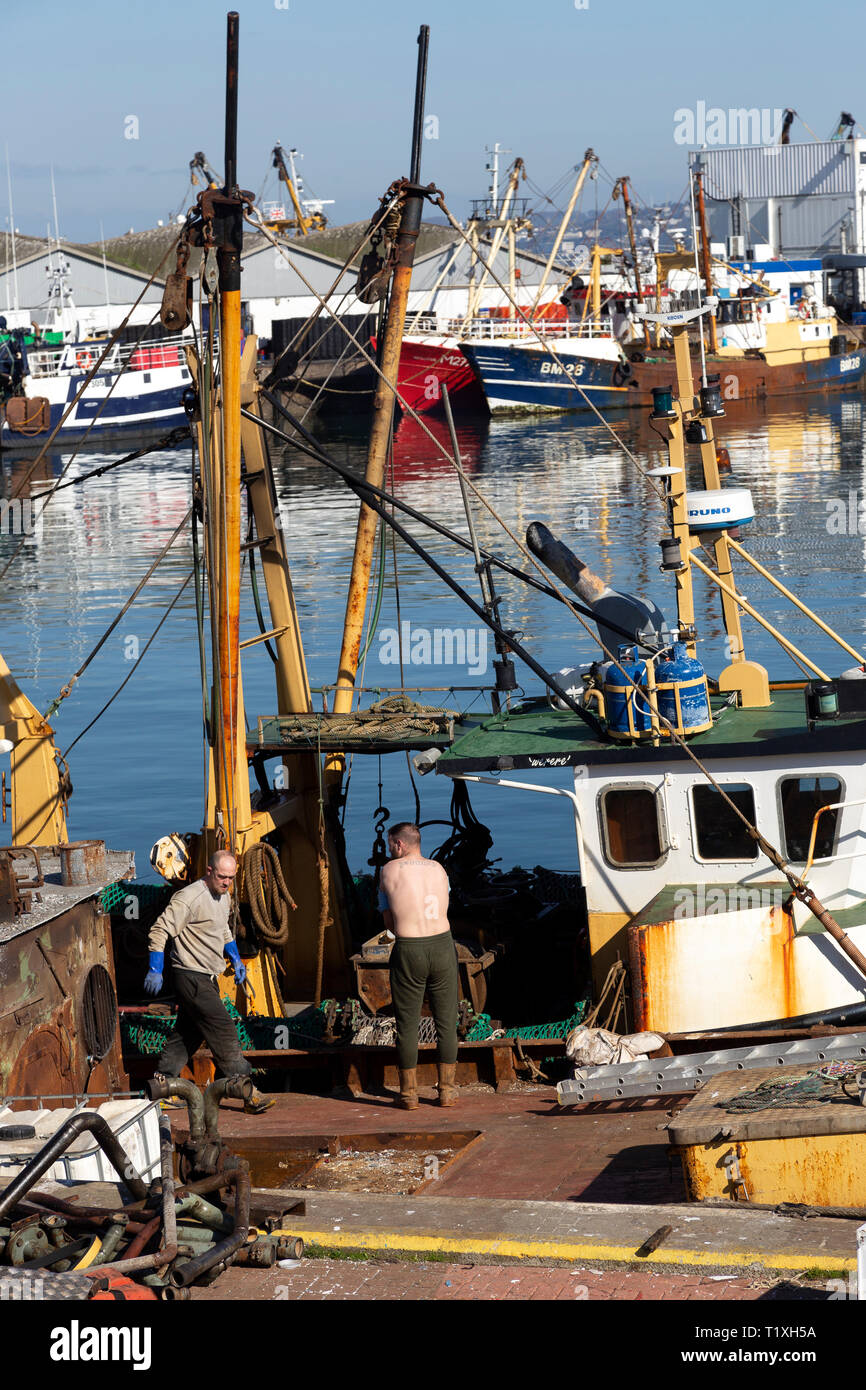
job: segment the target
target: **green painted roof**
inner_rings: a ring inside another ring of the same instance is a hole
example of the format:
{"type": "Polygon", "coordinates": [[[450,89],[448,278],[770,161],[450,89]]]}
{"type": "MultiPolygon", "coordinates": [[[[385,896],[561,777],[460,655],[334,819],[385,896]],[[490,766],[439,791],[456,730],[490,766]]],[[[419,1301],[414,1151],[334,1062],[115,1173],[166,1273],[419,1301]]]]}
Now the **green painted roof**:
{"type": "MultiPolygon", "coordinates": [[[[544,700],[523,703],[518,709],[474,721],[464,720],[456,731],[455,741],[436,763],[437,773],[506,771],[594,764],[628,765],[650,762],[688,760],[688,753],[665,738],[659,748],[647,743],[625,743],[597,738],[593,730],[570,711],[553,711],[544,700]]],[[[866,748],[866,719],[862,716],[831,720],[808,733],[803,688],[772,691],[772,706],[758,709],[723,708],[726,697],[713,696],[711,702],[717,721],[710,730],[689,739],[689,744],[703,760],[751,757],[788,758],[817,753],[866,748]]]]}

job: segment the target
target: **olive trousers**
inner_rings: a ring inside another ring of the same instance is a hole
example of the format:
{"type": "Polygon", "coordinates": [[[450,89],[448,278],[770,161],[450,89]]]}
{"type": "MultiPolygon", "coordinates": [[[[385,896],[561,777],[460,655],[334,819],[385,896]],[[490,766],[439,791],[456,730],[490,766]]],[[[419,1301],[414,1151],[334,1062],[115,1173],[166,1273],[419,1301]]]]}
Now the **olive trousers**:
{"type": "Polygon", "coordinates": [[[396,1021],[396,1043],[400,1070],[411,1070],[417,1066],[419,1025],[425,992],[428,997],[436,1028],[438,1045],[437,1058],[442,1063],[456,1063],[458,1050],[457,1027],[459,999],[459,979],[456,949],[451,932],[447,931],[430,937],[396,937],[390,959],[390,983],[396,1021]]]}

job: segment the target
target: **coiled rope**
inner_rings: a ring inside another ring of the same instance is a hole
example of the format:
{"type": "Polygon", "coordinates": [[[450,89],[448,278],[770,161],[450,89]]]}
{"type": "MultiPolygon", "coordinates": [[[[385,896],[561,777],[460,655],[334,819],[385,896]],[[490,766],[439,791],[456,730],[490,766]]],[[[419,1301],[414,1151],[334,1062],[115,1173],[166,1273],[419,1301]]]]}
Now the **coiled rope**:
{"type": "Polygon", "coordinates": [[[243,885],[241,894],[249,904],[254,925],[262,942],[270,948],[287,944],[289,933],[289,910],[295,911],[297,906],[286,884],[277,852],[273,847],[262,841],[248,848],[242,858],[243,885]]]}

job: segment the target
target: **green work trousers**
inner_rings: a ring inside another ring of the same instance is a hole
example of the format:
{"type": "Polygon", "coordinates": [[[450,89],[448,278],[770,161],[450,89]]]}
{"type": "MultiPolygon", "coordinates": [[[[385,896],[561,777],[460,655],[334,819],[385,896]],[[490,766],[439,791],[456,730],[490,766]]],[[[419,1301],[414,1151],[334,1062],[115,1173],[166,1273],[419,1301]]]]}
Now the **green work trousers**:
{"type": "Polygon", "coordinates": [[[423,1000],[426,992],[435,1023],[438,1043],[437,1059],[443,1063],[456,1063],[458,1050],[457,1030],[459,997],[459,981],[456,949],[451,931],[428,937],[415,938],[396,937],[390,959],[390,983],[396,1021],[396,1038],[399,1068],[409,1071],[417,1066],[419,1025],[423,1000]]]}

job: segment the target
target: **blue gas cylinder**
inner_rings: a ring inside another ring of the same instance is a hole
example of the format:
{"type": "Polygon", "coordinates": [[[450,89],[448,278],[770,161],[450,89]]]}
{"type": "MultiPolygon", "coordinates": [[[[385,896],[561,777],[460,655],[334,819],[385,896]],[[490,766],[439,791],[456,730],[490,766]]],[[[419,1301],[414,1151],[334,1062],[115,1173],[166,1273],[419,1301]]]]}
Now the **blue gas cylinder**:
{"type": "Polygon", "coordinates": [[[651,732],[651,716],[649,706],[645,698],[635,690],[631,680],[645,689],[647,680],[646,662],[637,658],[635,648],[624,646],[619,649],[619,665],[613,662],[606,663],[603,669],[603,688],[608,732],[613,738],[632,739],[644,737],[651,732]]]}
{"type": "MultiPolygon", "coordinates": [[[[689,655],[685,643],[674,642],[671,656],[658,660],[655,670],[658,713],[680,734],[696,734],[713,726],[706,674],[702,663],[689,655]]],[[[662,726],[661,733],[668,731],[662,726]]]]}

